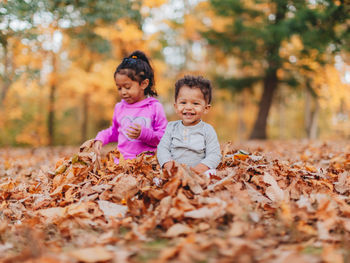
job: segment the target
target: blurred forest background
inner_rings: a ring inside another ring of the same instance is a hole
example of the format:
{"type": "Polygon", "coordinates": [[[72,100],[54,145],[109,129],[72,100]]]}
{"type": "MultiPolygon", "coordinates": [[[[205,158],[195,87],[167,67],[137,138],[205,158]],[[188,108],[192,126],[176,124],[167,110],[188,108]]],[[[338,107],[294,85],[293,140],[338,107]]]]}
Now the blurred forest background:
{"type": "Polygon", "coordinates": [[[156,74],[156,88],[170,120],[176,119],[173,112],[173,87],[176,80],[186,74],[199,74],[211,79],[215,88],[213,107],[206,120],[214,126],[222,142],[252,139],[350,139],[350,2],[346,0],[207,0],[129,0],[3,0],[0,4],[0,146],[80,145],[84,141],[94,137],[98,131],[108,127],[111,122],[115,103],[119,100],[113,78],[113,72],[124,56],[137,49],[144,51],[151,58],[156,74]]]}

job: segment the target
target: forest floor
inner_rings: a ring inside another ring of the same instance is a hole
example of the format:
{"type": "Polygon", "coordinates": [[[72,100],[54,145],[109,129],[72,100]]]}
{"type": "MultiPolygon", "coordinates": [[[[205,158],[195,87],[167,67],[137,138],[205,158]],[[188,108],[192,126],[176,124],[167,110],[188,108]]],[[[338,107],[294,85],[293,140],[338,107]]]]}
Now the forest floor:
{"type": "Polygon", "coordinates": [[[216,175],[207,176],[195,174],[185,166],[175,166],[170,174],[161,172],[155,158],[150,155],[143,155],[134,160],[126,161],[121,159],[119,165],[114,164],[114,158],[121,156],[110,146],[104,148],[102,158],[98,159],[89,141],[78,147],[30,148],[0,148],[0,262],[33,262],[44,263],[69,262],[350,262],[350,143],[346,141],[250,141],[222,144],[223,158],[216,175]]]}

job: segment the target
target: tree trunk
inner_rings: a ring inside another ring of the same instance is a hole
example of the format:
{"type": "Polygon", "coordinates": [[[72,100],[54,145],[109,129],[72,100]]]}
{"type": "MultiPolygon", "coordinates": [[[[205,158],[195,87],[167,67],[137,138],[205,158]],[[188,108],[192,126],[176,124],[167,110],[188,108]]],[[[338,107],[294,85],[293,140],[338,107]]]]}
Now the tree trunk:
{"type": "Polygon", "coordinates": [[[10,77],[10,75],[13,75],[10,72],[10,61],[8,49],[7,42],[4,42],[3,48],[4,50],[4,70],[3,85],[1,90],[0,99],[0,106],[2,106],[6,97],[8,91],[10,87],[11,82],[10,77]]]}
{"type": "MultiPolygon", "coordinates": [[[[48,111],[47,130],[48,128],[48,143],[50,146],[54,145],[55,141],[55,101],[56,85],[56,81],[54,80],[50,80],[49,100],[48,111]]],[[[57,72],[56,59],[55,55],[52,51],[51,56],[52,54],[52,70],[53,74],[57,72]]]]}
{"type": "Polygon", "coordinates": [[[88,123],[88,119],[89,113],[88,115],[89,101],[89,95],[87,91],[83,96],[83,113],[82,111],[83,116],[81,130],[81,141],[83,142],[87,140],[87,135],[88,123]]]}
{"type": "Polygon", "coordinates": [[[316,139],[317,137],[317,133],[318,127],[317,123],[319,111],[319,103],[316,95],[311,92],[312,90],[308,81],[307,84],[307,88],[305,92],[305,106],[304,121],[305,129],[307,136],[308,139],[316,139]],[[312,107],[312,104],[314,104],[314,107],[312,107]]]}
{"type": "Polygon", "coordinates": [[[238,96],[238,100],[236,104],[237,105],[238,121],[237,127],[238,137],[237,135],[238,140],[240,140],[244,139],[244,136],[246,136],[246,125],[244,119],[243,113],[245,108],[245,94],[238,96]]]}
{"type": "Polygon", "coordinates": [[[304,113],[304,125],[306,134],[309,139],[310,130],[311,116],[312,115],[311,110],[311,95],[308,89],[305,89],[305,96],[304,113]]]}
{"type": "MultiPolygon", "coordinates": [[[[259,109],[256,121],[255,122],[254,127],[250,136],[250,139],[267,139],[266,127],[267,129],[267,120],[268,116],[272,103],[274,94],[277,88],[278,84],[277,70],[281,67],[282,62],[279,53],[281,42],[277,35],[272,34],[272,38],[274,38],[274,42],[267,49],[267,55],[268,67],[264,78],[263,87],[263,92],[262,97],[259,104],[259,109]]],[[[280,23],[285,17],[288,8],[287,1],[277,1],[276,12],[276,17],[274,23],[275,25],[280,23]]]]}
{"type": "MultiPolygon", "coordinates": [[[[83,96],[82,101],[82,114],[81,133],[81,142],[85,142],[88,138],[88,133],[89,113],[90,93],[91,91],[87,88],[84,93],[81,95],[83,96]]],[[[89,57],[89,59],[87,63],[84,68],[87,74],[89,74],[93,65],[94,58],[92,53],[88,50],[84,49],[86,47],[82,46],[82,50],[84,50],[85,56],[89,57]]]]}
{"type": "Polygon", "coordinates": [[[255,122],[254,127],[250,136],[250,139],[267,139],[266,127],[267,129],[267,120],[268,116],[272,103],[274,94],[277,88],[278,83],[277,74],[277,68],[272,70],[268,71],[265,77],[264,81],[263,92],[259,105],[259,109],[257,117],[255,122]]]}
{"type": "Polygon", "coordinates": [[[279,139],[285,139],[286,137],[286,104],[284,99],[285,97],[285,93],[283,89],[280,89],[279,92],[279,104],[278,108],[279,112],[279,139]]]}
{"type": "Polygon", "coordinates": [[[318,126],[318,121],[319,107],[319,103],[317,99],[315,99],[315,109],[312,115],[312,118],[310,128],[309,139],[311,139],[313,140],[317,138],[318,126]]]}

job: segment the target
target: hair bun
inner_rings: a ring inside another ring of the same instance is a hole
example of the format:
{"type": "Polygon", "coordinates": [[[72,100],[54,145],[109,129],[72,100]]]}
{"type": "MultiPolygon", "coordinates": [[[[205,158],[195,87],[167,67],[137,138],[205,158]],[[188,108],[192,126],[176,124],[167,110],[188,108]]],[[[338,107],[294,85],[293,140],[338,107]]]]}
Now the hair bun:
{"type": "Polygon", "coordinates": [[[145,54],[145,53],[139,50],[138,50],[134,51],[134,52],[130,54],[129,58],[140,59],[144,61],[148,64],[150,64],[149,60],[145,54]]]}

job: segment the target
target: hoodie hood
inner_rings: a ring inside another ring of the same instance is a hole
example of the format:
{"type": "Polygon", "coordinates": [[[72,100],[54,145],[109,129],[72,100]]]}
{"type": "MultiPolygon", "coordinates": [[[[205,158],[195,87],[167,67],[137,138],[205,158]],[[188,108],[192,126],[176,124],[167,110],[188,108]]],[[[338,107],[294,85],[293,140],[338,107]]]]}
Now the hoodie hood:
{"type": "Polygon", "coordinates": [[[159,101],[153,97],[147,97],[149,98],[145,98],[145,99],[135,103],[131,104],[128,103],[123,100],[122,99],[120,103],[121,103],[123,107],[140,108],[150,105],[153,105],[155,103],[159,103],[159,101]]]}

